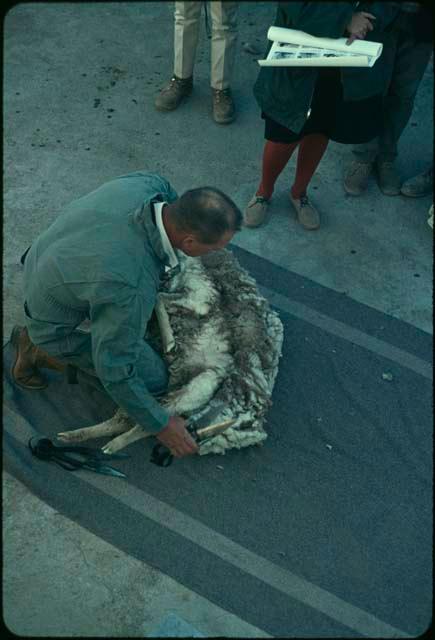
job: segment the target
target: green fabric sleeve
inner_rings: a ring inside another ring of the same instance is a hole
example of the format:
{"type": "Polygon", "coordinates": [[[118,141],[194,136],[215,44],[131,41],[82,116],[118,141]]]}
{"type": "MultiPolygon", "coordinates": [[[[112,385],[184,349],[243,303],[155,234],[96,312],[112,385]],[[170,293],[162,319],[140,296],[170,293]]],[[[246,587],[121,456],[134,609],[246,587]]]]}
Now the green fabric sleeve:
{"type": "MultiPolygon", "coordinates": [[[[154,307],[155,295],[147,298],[138,295],[136,291],[127,287],[117,291],[117,286],[112,286],[110,299],[93,304],[90,311],[92,327],[92,351],[95,369],[103,385],[113,400],[147,431],[157,433],[167,425],[169,415],[151,395],[138,371],[138,363],[142,358],[142,365],[147,346],[143,338],[146,326],[154,307]]],[[[150,360],[150,375],[152,375],[152,364],[150,360]]]]}

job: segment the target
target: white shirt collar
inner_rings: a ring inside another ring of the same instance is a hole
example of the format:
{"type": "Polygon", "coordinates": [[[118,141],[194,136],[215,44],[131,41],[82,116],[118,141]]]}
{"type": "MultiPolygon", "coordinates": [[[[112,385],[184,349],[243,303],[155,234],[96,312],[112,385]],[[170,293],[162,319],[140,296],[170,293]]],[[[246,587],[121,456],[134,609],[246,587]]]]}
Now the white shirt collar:
{"type": "Polygon", "coordinates": [[[168,237],[163,223],[162,214],[163,207],[168,203],[165,202],[154,202],[154,208],[156,225],[161,237],[163,248],[168,257],[169,261],[169,267],[166,266],[166,269],[172,269],[179,266],[179,262],[173,247],[170,242],[168,237]]]}

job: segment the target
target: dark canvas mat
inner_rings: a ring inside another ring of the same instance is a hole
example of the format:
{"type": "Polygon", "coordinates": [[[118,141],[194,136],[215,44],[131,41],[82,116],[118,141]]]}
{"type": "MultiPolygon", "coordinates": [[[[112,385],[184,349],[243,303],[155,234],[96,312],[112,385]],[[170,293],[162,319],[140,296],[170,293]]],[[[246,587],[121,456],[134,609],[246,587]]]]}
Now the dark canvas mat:
{"type": "MultiPolygon", "coordinates": [[[[417,634],[424,630],[431,616],[432,510],[432,384],[428,378],[278,309],[285,331],[283,352],[266,429],[269,435],[263,446],[231,451],[224,456],[204,456],[176,461],[168,470],[149,464],[152,441],[138,441],[126,449],[131,459],[112,464],[129,475],[127,480],[103,478],[107,492],[87,480],[96,474],[83,471],[72,473],[32,457],[25,443],[35,433],[52,437],[58,431],[91,425],[111,417],[116,408],[108,397],[95,390],[67,384],[63,377],[50,372],[50,388],[40,392],[25,391],[12,384],[9,376],[14,353],[9,343],[4,349],[4,467],[37,495],[65,515],[126,552],[154,566],[224,608],[275,636],[361,636],[322,611],[286,594],[187,538],[167,523],[148,517],[143,502],[137,510],[128,505],[132,495],[151,496],[281,568],[302,578],[406,633],[417,634]],[[392,374],[392,381],[381,378],[384,371],[392,374]]],[[[282,269],[243,250],[233,248],[240,261],[261,284],[313,308],[427,360],[433,351],[431,336],[282,269]]]]}

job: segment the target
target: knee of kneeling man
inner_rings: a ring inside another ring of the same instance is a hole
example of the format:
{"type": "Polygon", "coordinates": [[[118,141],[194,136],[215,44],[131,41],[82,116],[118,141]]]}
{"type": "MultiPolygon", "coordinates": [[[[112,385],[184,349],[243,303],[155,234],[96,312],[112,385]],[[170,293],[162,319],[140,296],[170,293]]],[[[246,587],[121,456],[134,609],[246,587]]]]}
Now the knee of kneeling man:
{"type": "Polygon", "coordinates": [[[147,377],[147,386],[149,391],[156,395],[164,394],[167,390],[169,382],[169,372],[167,366],[162,360],[158,365],[154,367],[153,375],[147,377]]]}

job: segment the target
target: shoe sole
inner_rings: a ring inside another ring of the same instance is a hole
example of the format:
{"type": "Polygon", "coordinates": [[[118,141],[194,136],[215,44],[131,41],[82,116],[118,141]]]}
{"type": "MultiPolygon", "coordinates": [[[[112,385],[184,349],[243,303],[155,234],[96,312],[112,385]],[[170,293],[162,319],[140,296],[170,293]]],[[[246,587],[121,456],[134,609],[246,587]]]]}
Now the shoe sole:
{"type": "Polygon", "coordinates": [[[181,100],[176,106],[172,107],[167,107],[159,106],[155,105],[156,110],[162,112],[168,112],[176,110],[181,104],[183,100],[181,100]]]}
{"type": "Polygon", "coordinates": [[[12,331],[10,339],[11,344],[15,347],[16,354],[14,363],[12,364],[10,372],[11,373],[11,377],[15,384],[19,386],[28,390],[42,390],[47,388],[48,384],[46,383],[42,386],[36,386],[26,385],[18,381],[15,376],[14,371],[19,355],[19,346],[18,348],[19,340],[19,335],[22,328],[15,326],[12,331]]]}
{"type": "Polygon", "coordinates": [[[192,93],[193,89],[188,93],[184,95],[183,95],[179,102],[174,106],[172,107],[158,106],[155,102],[154,105],[157,111],[169,112],[175,110],[181,105],[183,101],[189,97],[192,93]]]}
{"type": "Polygon", "coordinates": [[[262,221],[255,224],[249,224],[244,221],[243,222],[243,226],[247,228],[257,228],[261,226],[266,224],[269,220],[270,218],[270,214],[268,214],[262,221]]]}
{"type": "Polygon", "coordinates": [[[382,189],[379,185],[380,192],[381,191],[384,195],[391,196],[396,196],[401,195],[401,192],[399,191],[394,191],[394,192],[382,189]]]}
{"type": "Polygon", "coordinates": [[[358,196],[362,195],[366,192],[367,188],[367,187],[362,190],[357,191],[355,190],[350,189],[345,185],[343,185],[344,191],[349,195],[354,196],[358,196]]]}
{"type": "Polygon", "coordinates": [[[320,228],[320,224],[316,226],[308,226],[303,223],[298,219],[299,224],[306,230],[311,231],[317,230],[320,228]]]}
{"type": "Polygon", "coordinates": [[[411,198],[419,198],[424,197],[428,195],[431,195],[431,191],[427,191],[429,192],[415,194],[406,192],[401,190],[400,195],[411,198]]]}
{"type": "Polygon", "coordinates": [[[221,120],[216,119],[213,115],[213,120],[218,124],[229,124],[233,122],[237,118],[234,116],[229,119],[221,120]]]}

